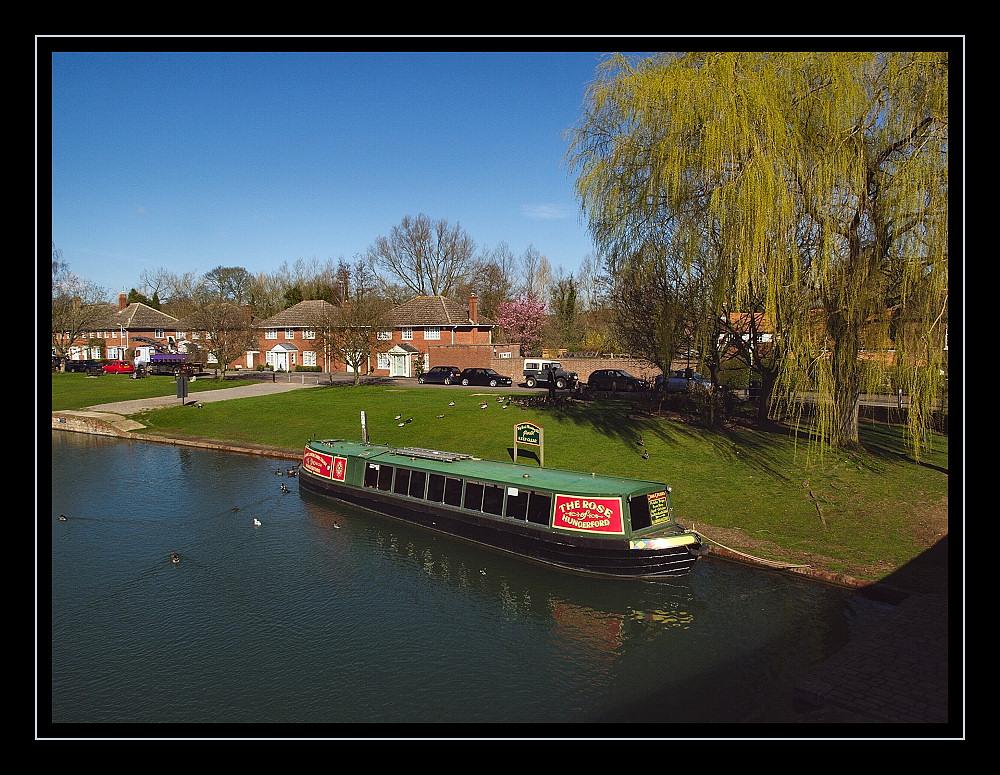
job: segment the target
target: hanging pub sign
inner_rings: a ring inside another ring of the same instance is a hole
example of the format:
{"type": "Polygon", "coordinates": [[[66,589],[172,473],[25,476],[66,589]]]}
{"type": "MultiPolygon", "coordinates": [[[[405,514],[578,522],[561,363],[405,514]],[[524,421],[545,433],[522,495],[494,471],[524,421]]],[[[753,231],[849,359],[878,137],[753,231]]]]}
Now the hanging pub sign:
{"type": "Polygon", "coordinates": [[[543,431],[542,427],[530,422],[523,422],[515,425],[514,430],[515,434],[514,447],[514,459],[517,459],[519,445],[526,445],[538,448],[538,453],[539,465],[544,467],[544,454],[543,431]]]}

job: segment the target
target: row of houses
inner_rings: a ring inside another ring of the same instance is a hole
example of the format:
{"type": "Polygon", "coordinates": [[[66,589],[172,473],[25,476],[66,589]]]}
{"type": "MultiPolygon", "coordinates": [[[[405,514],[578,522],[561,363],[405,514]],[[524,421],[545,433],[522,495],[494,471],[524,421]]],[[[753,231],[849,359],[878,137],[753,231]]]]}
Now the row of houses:
{"type": "MultiPolygon", "coordinates": [[[[496,362],[520,363],[520,344],[500,344],[493,341],[495,323],[479,316],[477,296],[469,297],[467,306],[441,296],[419,296],[395,308],[386,316],[386,329],[376,332],[377,352],[358,370],[367,375],[409,377],[435,365],[492,367],[496,362]]],[[[257,336],[256,344],[237,359],[225,365],[227,369],[258,369],[262,367],[289,372],[301,367],[328,372],[344,372],[350,370],[343,357],[325,350],[315,330],[316,321],[324,319],[333,308],[327,301],[308,299],[267,318],[253,323],[257,336]]],[[[150,347],[145,340],[154,340],[169,349],[182,352],[192,344],[209,349],[205,332],[193,329],[183,321],[138,302],[128,303],[126,294],[119,294],[118,309],[85,338],[63,345],[70,359],[147,360],[150,347]]],[[[209,354],[209,367],[218,368],[222,366],[209,354]]]]}

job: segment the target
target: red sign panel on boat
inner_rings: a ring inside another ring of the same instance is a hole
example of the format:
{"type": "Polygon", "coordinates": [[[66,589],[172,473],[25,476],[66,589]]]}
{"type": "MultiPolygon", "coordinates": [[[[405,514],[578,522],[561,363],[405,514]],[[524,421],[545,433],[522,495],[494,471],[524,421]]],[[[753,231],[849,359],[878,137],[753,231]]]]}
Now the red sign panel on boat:
{"type": "Polygon", "coordinates": [[[624,534],[624,524],[621,498],[584,497],[569,495],[556,495],[553,522],[554,527],[586,532],[620,534],[624,534]]]}

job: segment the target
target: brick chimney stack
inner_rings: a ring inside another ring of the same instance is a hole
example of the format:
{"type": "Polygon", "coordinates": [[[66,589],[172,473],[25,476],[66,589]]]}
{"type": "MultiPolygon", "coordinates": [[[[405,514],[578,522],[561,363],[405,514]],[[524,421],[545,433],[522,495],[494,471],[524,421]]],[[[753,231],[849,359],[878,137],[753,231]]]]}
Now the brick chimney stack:
{"type": "Polygon", "coordinates": [[[123,292],[118,294],[118,307],[119,311],[123,311],[128,305],[127,299],[127,295],[123,292]]]}
{"type": "Polygon", "coordinates": [[[478,323],[478,297],[474,294],[469,297],[469,302],[468,312],[470,321],[474,323],[478,323]]]}

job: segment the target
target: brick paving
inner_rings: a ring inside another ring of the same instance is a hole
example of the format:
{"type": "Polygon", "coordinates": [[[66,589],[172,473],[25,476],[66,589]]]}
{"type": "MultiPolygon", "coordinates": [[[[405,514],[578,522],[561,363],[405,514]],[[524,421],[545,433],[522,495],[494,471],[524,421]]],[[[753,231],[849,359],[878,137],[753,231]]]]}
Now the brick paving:
{"type": "Polygon", "coordinates": [[[832,719],[874,723],[949,723],[949,638],[947,594],[911,594],[803,679],[795,689],[796,702],[809,708],[826,709],[832,719]]]}

